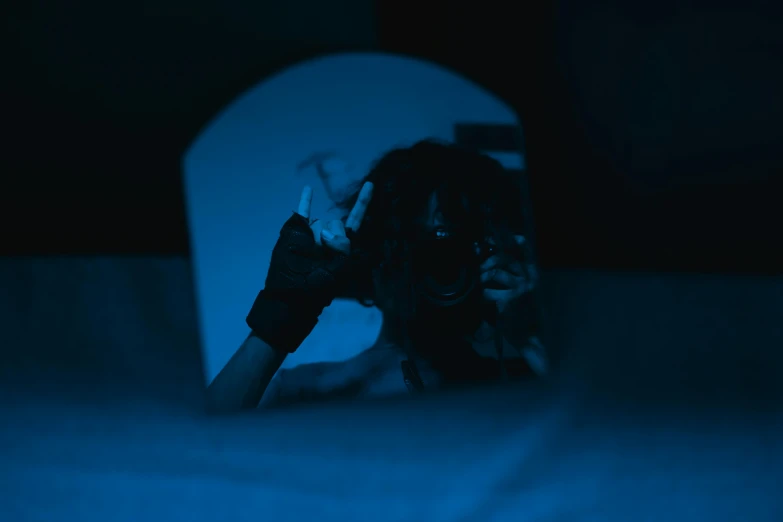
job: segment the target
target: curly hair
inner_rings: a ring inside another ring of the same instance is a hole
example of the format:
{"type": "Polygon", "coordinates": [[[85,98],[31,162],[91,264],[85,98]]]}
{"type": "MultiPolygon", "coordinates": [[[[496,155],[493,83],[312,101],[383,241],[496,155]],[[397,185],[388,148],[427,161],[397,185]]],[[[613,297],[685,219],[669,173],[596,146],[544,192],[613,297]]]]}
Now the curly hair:
{"type": "MultiPolygon", "coordinates": [[[[520,181],[495,160],[487,155],[449,143],[428,139],[408,147],[393,149],[379,159],[364,178],[357,182],[349,196],[335,204],[346,216],[356,203],[361,186],[368,181],[374,184],[374,190],[361,227],[354,237],[354,245],[369,254],[376,262],[374,266],[394,266],[394,258],[398,256],[404,244],[414,242],[418,230],[417,220],[425,210],[432,194],[437,194],[440,209],[455,229],[472,241],[480,241],[490,237],[502,248],[513,243],[513,234],[522,234],[525,228],[520,181]]],[[[367,273],[350,293],[367,306],[372,306],[372,280],[367,273]]]]}

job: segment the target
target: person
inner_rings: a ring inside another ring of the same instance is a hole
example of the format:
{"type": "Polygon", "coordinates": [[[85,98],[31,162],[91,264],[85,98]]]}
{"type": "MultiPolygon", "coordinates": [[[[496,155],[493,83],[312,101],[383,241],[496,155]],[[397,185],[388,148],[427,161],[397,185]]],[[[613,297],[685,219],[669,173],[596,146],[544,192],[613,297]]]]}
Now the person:
{"type": "Polygon", "coordinates": [[[537,277],[525,238],[519,181],[489,156],[448,143],[426,140],[409,147],[394,149],[383,156],[346,200],[338,203],[346,217],[324,223],[310,215],[312,190],[305,186],[297,211],[284,224],[272,253],[267,278],[246,319],[252,332],[206,390],[209,408],[220,411],[349,398],[381,397],[403,393],[417,393],[488,381],[534,377],[546,371],[546,357],[536,335],[530,299],[537,277]],[[316,325],[320,314],[335,298],[348,296],[382,311],[382,326],[376,344],[348,361],[306,364],[278,371],[286,356],[296,350],[316,325]]]}

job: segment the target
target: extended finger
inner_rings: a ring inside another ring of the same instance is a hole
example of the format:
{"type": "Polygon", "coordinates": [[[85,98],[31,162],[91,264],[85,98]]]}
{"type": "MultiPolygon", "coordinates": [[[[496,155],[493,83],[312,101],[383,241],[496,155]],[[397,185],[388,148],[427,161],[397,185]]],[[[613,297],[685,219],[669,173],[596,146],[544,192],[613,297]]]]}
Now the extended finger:
{"type": "Polygon", "coordinates": [[[483,297],[487,300],[493,302],[500,303],[504,303],[509,302],[518,297],[518,293],[513,290],[499,289],[484,289],[483,292],[483,297]]]}
{"type": "Polygon", "coordinates": [[[372,197],[373,189],[373,184],[367,181],[362,187],[358,196],[356,204],[350,212],[345,223],[345,228],[350,229],[354,231],[358,231],[370,202],[372,197]]]}
{"type": "MultiPolygon", "coordinates": [[[[526,238],[522,235],[514,235],[513,237],[515,242],[517,245],[521,245],[525,243],[526,242],[526,238]]],[[[487,243],[491,245],[495,245],[498,243],[492,237],[488,237],[490,238],[487,238],[487,243]]]]}
{"type": "Polygon", "coordinates": [[[309,220],[310,216],[312,198],[312,188],[309,186],[305,186],[302,191],[298,208],[297,213],[303,217],[309,220]]]}
{"type": "Polygon", "coordinates": [[[525,274],[524,268],[520,262],[514,261],[509,262],[508,258],[498,255],[494,255],[483,262],[480,266],[480,271],[485,272],[500,267],[502,267],[513,274],[520,276],[525,274]]]}
{"type": "Polygon", "coordinates": [[[495,268],[500,265],[500,256],[494,255],[485,260],[480,266],[480,270],[485,271],[491,270],[495,268]]]}
{"type": "Polygon", "coordinates": [[[524,278],[513,274],[505,270],[499,269],[494,269],[489,271],[482,273],[480,277],[482,282],[485,283],[493,282],[504,286],[510,289],[514,289],[518,287],[526,285],[524,278]]]}
{"type": "MultiPolygon", "coordinates": [[[[526,240],[525,236],[521,235],[514,235],[513,237],[516,244],[519,245],[525,244],[526,240]]],[[[492,245],[496,245],[496,241],[491,237],[490,236],[487,240],[488,243],[492,245]]]]}
{"type": "Polygon", "coordinates": [[[318,246],[322,246],[321,235],[324,228],[324,224],[322,220],[314,220],[310,225],[311,230],[312,230],[315,241],[318,246]]]}

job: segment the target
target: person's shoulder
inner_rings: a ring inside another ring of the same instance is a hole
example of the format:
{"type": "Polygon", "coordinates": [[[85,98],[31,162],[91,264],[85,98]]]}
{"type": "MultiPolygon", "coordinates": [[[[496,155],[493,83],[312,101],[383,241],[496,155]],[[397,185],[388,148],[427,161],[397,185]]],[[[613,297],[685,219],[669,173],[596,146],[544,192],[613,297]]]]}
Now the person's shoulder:
{"type": "Polygon", "coordinates": [[[350,399],[358,396],[367,385],[367,375],[371,370],[373,358],[372,350],[366,350],[346,361],[332,362],[318,362],[302,364],[291,368],[281,369],[270,384],[262,400],[262,406],[268,406],[310,402],[318,402],[339,399],[350,399]]]}

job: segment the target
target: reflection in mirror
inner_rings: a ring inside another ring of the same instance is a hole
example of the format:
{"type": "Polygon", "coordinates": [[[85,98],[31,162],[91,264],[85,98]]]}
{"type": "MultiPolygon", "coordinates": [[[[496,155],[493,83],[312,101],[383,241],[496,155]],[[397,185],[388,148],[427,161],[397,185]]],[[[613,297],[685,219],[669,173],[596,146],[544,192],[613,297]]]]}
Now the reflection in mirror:
{"type": "Polygon", "coordinates": [[[413,394],[474,383],[533,378],[547,373],[547,356],[538,336],[538,313],[533,298],[538,280],[527,200],[521,126],[512,110],[484,89],[436,65],[404,57],[366,53],[333,55],[293,66],[240,96],[205,129],[184,157],[185,187],[209,403],[215,410],[413,394]]]}

